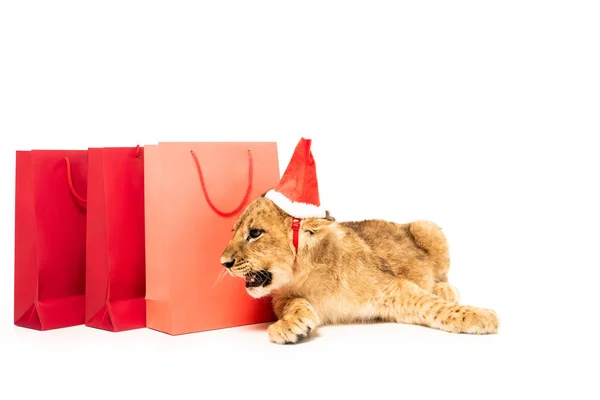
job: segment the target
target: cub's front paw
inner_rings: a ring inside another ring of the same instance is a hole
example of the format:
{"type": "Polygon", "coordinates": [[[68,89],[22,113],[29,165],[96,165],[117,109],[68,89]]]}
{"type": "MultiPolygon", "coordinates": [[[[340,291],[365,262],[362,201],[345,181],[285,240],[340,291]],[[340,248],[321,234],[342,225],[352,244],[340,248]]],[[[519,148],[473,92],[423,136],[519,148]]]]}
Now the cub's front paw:
{"type": "Polygon", "coordinates": [[[302,318],[285,318],[278,321],[271,325],[268,329],[269,340],[274,343],[281,344],[289,344],[296,343],[301,339],[307,337],[316,326],[316,321],[310,317],[304,317],[302,318]]]}

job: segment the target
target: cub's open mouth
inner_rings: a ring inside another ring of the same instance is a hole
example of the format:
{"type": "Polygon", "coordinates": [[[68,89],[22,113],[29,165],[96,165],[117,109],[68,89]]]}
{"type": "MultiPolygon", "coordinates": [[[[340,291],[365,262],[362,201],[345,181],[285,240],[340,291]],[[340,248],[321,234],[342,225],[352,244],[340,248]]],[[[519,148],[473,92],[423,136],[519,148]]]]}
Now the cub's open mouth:
{"type": "Polygon", "coordinates": [[[248,288],[253,287],[257,287],[266,286],[270,284],[272,280],[272,274],[264,269],[259,271],[252,271],[245,275],[245,286],[248,288]]]}

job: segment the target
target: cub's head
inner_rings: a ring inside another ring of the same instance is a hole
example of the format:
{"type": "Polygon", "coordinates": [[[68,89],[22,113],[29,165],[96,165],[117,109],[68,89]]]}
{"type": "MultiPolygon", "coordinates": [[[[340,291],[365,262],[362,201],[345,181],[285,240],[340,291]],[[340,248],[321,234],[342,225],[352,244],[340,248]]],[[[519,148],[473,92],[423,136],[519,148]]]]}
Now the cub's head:
{"type": "MultiPolygon", "coordinates": [[[[232,237],[222,255],[220,261],[232,276],[246,279],[246,289],[250,296],[257,298],[265,296],[291,282],[294,277],[294,261],[297,254],[293,244],[292,217],[279,208],[270,200],[264,197],[260,197],[248,205],[235,224],[232,237]]],[[[324,233],[320,230],[336,220],[326,211],[326,218],[305,219],[302,223],[299,240],[301,253],[305,253],[317,247],[324,233]]]]}
{"type": "Polygon", "coordinates": [[[256,298],[268,295],[271,291],[284,285],[292,279],[292,268],[295,256],[295,250],[292,242],[291,217],[280,209],[269,199],[260,197],[247,206],[243,213],[237,220],[233,229],[233,235],[227,247],[222,254],[221,262],[231,275],[245,279],[247,292],[252,296],[256,298]]]}

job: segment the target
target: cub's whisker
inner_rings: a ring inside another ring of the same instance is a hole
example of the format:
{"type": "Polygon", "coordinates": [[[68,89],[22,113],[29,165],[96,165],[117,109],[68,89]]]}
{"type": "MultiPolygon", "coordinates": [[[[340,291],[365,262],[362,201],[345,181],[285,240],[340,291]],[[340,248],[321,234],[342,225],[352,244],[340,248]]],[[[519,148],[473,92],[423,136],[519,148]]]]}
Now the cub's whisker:
{"type": "Polygon", "coordinates": [[[215,280],[215,281],[213,285],[213,289],[214,288],[220,283],[227,273],[227,270],[222,270],[219,274],[215,280]]]}

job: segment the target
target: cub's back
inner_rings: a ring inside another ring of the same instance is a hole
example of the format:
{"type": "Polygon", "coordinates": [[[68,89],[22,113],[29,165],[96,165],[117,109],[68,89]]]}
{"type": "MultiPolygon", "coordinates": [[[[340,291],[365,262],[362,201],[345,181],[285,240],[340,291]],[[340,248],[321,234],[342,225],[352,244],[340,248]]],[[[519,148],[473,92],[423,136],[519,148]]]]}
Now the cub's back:
{"type": "Polygon", "coordinates": [[[377,267],[396,276],[411,280],[427,290],[431,290],[436,281],[444,281],[448,269],[447,254],[438,254],[438,248],[430,247],[429,243],[440,244],[443,250],[447,250],[445,239],[436,225],[425,221],[416,221],[412,223],[401,224],[383,220],[364,220],[362,221],[339,222],[340,226],[351,231],[363,240],[379,259],[377,267]]]}

